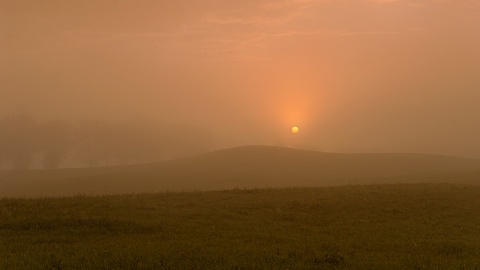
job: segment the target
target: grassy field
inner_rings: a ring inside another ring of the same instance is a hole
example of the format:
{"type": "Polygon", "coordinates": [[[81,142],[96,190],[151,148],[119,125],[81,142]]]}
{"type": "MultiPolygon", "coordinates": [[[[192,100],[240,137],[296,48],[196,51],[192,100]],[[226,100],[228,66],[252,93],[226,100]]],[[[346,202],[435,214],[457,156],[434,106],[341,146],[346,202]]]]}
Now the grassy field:
{"type": "Polygon", "coordinates": [[[0,269],[480,269],[480,186],[445,184],[398,184],[312,188],[248,190],[85,197],[30,199],[0,199],[0,269]]]}

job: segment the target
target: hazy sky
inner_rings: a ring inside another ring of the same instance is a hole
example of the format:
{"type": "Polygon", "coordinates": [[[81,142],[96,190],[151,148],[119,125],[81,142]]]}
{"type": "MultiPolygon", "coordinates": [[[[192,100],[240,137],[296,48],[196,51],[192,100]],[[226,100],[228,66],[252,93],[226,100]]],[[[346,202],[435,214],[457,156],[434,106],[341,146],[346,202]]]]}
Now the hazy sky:
{"type": "Polygon", "coordinates": [[[27,112],[41,119],[59,119],[76,121],[87,118],[114,120],[148,119],[166,123],[192,124],[211,130],[220,146],[262,144],[313,147],[324,151],[347,152],[421,152],[480,157],[480,0],[171,0],[100,0],[96,1],[34,0],[0,0],[0,115],[27,112]],[[290,131],[291,125],[299,125],[301,131],[294,136],[290,131]]]}

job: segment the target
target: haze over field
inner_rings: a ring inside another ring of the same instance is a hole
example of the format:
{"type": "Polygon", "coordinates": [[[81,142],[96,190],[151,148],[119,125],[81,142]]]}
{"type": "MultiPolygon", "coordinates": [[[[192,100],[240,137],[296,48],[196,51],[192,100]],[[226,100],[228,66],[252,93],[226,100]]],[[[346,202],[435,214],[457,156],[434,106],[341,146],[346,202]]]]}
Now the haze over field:
{"type": "Polygon", "coordinates": [[[308,187],[343,185],[407,183],[435,183],[480,184],[480,160],[431,155],[413,154],[340,154],[265,146],[249,146],[228,149],[192,157],[156,163],[128,166],[74,169],[19,171],[0,171],[0,197],[21,197],[70,196],[80,194],[93,195],[193,191],[240,189],[308,187]]]}
{"type": "Polygon", "coordinates": [[[146,122],[158,125],[181,125],[197,127],[210,133],[215,149],[248,144],[260,144],[308,148],[331,152],[406,152],[433,153],[480,158],[480,75],[480,2],[469,0],[356,0],[336,1],[314,0],[267,0],[253,1],[209,0],[152,1],[111,0],[74,2],[55,0],[48,1],[0,0],[0,116],[22,113],[29,114],[40,121],[60,120],[75,123],[90,119],[101,119],[107,122],[146,122]],[[299,125],[299,133],[294,135],[289,131],[293,125],[299,125]]]}
{"type": "Polygon", "coordinates": [[[0,0],[0,269],[393,269],[477,269],[480,264],[480,28],[480,0],[84,0],[0,0]]]}

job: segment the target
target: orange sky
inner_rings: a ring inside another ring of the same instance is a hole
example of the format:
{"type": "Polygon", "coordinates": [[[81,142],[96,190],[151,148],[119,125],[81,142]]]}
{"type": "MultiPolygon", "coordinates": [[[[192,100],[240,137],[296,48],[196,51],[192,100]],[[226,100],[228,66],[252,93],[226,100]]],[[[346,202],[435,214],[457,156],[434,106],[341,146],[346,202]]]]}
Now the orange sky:
{"type": "Polygon", "coordinates": [[[27,112],[41,119],[77,120],[95,117],[109,120],[130,119],[148,119],[164,122],[193,124],[211,129],[220,147],[247,144],[264,144],[309,147],[326,151],[355,152],[421,152],[480,157],[480,0],[248,0],[242,1],[220,0],[139,1],[125,0],[74,1],[54,0],[44,1],[0,0],[0,115],[27,112]],[[295,136],[290,133],[291,125],[299,125],[301,132],[295,136]]]}

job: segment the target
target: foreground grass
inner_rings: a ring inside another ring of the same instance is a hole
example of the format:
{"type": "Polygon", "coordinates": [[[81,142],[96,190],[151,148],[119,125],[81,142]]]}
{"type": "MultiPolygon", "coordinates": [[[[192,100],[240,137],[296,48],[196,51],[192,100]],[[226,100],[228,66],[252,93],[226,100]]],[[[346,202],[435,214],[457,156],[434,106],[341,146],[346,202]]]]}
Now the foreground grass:
{"type": "Polygon", "coordinates": [[[259,190],[237,190],[217,192],[159,194],[45,199],[0,199],[0,269],[480,269],[480,186],[429,184],[402,185],[349,186],[343,187],[259,190]]]}

